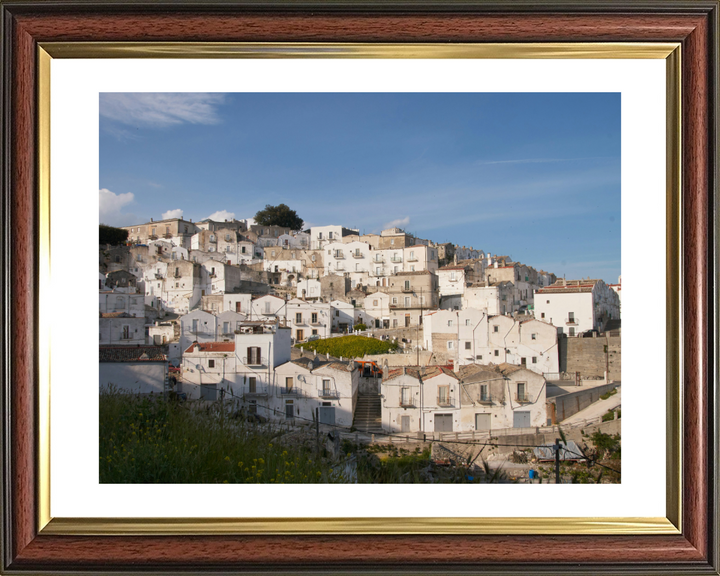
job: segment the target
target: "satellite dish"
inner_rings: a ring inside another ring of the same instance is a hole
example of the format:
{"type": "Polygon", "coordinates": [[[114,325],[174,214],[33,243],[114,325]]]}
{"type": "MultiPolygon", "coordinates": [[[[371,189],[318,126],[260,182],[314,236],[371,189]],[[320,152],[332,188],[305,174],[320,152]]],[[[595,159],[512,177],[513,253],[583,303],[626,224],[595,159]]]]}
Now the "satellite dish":
{"type": "Polygon", "coordinates": [[[180,360],[176,358],[170,359],[170,364],[174,367],[179,367],[180,365],[180,360]]]}
{"type": "Polygon", "coordinates": [[[306,380],[304,375],[300,374],[298,374],[297,377],[298,381],[305,382],[306,380]]]}

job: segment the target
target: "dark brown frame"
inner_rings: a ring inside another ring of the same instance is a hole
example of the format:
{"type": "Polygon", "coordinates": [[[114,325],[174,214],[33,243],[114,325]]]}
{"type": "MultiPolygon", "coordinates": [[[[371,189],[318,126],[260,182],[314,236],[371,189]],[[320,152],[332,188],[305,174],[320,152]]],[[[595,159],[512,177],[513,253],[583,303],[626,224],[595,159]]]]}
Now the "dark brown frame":
{"type": "Polygon", "coordinates": [[[2,488],[3,508],[1,569],[6,573],[99,571],[338,572],[346,570],[372,572],[607,573],[718,574],[717,289],[717,151],[718,1],[692,0],[543,3],[521,0],[493,3],[358,2],[354,3],[238,2],[86,1],[3,1],[2,11],[2,158],[0,166],[2,193],[2,358],[2,488]],[[555,42],[650,41],[682,43],[682,230],[683,358],[682,535],[580,536],[433,536],[375,535],[349,536],[53,536],[37,532],[36,388],[37,376],[37,244],[37,42],[120,41],[350,42],[555,42]]]}

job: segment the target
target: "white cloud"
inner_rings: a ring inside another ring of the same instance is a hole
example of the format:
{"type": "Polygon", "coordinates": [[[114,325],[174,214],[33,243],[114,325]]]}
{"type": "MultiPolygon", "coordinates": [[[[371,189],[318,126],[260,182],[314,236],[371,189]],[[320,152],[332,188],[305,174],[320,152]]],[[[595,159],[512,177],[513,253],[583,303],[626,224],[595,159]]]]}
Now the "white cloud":
{"type": "Polygon", "coordinates": [[[217,211],[206,218],[208,219],[221,222],[227,220],[231,220],[235,218],[235,213],[229,212],[225,210],[220,210],[222,211],[217,211]]]}
{"type": "Polygon", "coordinates": [[[120,123],[136,127],[151,127],[160,128],[183,123],[202,124],[216,124],[220,122],[216,109],[217,106],[223,104],[225,98],[224,94],[193,93],[103,93],[100,97],[100,115],[120,123]]]}
{"type": "Polygon", "coordinates": [[[170,210],[165,212],[161,215],[163,220],[166,219],[182,218],[183,216],[184,211],[181,209],[173,209],[175,210],[170,210]]]}
{"type": "Polygon", "coordinates": [[[383,229],[387,229],[390,228],[407,226],[410,222],[410,217],[408,216],[401,219],[397,219],[389,222],[383,225],[383,229]]]}
{"type": "Polygon", "coordinates": [[[129,215],[121,213],[123,208],[134,201],[134,194],[130,192],[121,194],[117,194],[107,189],[99,189],[99,210],[100,222],[109,225],[125,225],[124,221],[129,215]]]}

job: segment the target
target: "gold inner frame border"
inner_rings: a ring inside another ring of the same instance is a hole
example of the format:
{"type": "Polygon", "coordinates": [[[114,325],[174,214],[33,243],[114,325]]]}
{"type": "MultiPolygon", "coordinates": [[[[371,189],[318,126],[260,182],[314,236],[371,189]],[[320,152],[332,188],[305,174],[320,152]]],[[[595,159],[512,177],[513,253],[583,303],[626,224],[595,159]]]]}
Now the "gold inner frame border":
{"type": "Polygon", "coordinates": [[[301,43],[219,43],[49,42],[37,46],[38,88],[38,152],[37,156],[39,231],[39,376],[37,408],[38,422],[37,454],[38,474],[38,530],[43,535],[72,535],[309,534],[499,534],[549,535],[556,534],[605,535],[680,534],[682,529],[682,387],[680,378],[682,357],[681,227],[682,223],[681,200],[681,45],[677,43],[631,43],[415,44],[301,43]],[[49,291],[41,289],[50,281],[50,107],[51,61],[55,58],[162,58],[288,58],[573,59],[666,59],[666,153],[667,305],[666,358],[667,398],[666,476],[666,517],[644,518],[340,518],[53,518],[50,513],[50,351],[49,291]]]}

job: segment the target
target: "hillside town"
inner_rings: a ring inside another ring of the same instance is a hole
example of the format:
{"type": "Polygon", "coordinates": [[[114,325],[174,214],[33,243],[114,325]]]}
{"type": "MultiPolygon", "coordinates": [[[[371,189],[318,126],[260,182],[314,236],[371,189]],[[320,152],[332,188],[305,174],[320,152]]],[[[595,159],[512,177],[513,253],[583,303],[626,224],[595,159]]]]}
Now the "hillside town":
{"type": "Polygon", "coordinates": [[[495,437],[514,438],[513,444],[534,446],[555,440],[558,427],[603,425],[612,432],[619,432],[620,340],[621,285],[590,278],[564,278],[505,256],[474,248],[420,238],[396,226],[371,235],[340,225],[313,226],[301,231],[277,225],[259,225],[247,220],[199,221],[171,218],[122,227],[128,238],[116,244],[99,245],[100,342],[100,388],[111,387],[141,395],[171,396],[186,402],[231,402],[246,416],[291,427],[322,426],[366,443],[495,437]],[[394,345],[387,353],[348,357],[314,352],[316,343],[348,335],[364,336],[394,345]]]}

